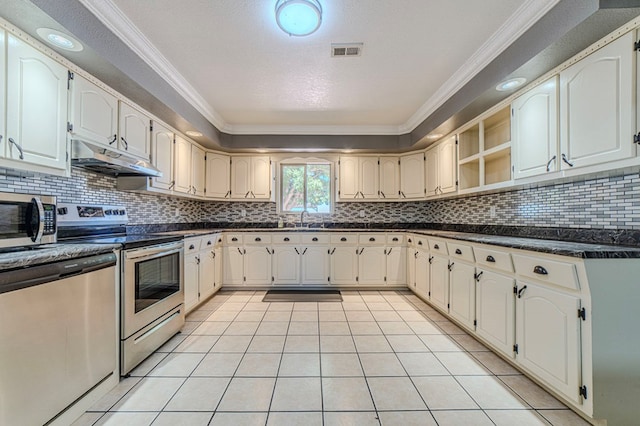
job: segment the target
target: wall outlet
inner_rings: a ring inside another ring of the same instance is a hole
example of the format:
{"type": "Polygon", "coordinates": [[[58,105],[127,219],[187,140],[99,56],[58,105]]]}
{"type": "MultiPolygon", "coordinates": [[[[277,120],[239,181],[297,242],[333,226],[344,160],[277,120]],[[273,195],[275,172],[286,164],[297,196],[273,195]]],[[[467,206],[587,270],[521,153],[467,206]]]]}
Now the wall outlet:
{"type": "Polygon", "coordinates": [[[241,212],[241,217],[245,217],[247,216],[247,212],[246,209],[242,209],[241,212]]]}
{"type": "Polygon", "coordinates": [[[496,218],[496,207],[494,206],[490,206],[490,218],[496,218]]]}
{"type": "Polygon", "coordinates": [[[365,216],[365,210],[360,210],[359,212],[359,216],[360,218],[364,218],[365,216]]]}

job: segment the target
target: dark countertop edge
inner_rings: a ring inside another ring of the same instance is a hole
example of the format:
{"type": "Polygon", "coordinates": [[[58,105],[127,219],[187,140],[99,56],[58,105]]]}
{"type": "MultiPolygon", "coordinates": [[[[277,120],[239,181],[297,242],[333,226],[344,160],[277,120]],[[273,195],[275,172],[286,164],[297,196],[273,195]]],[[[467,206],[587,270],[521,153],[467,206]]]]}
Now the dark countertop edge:
{"type": "MultiPolygon", "coordinates": [[[[617,259],[640,258],[640,246],[626,246],[619,244],[605,244],[594,241],[572,241],[550,238],[542,238],[542,236],[561,235],[567,231],[562,228],[491,227],[467,225],[455,226],[444,226],[430,227],[428,223],[424,228],[413,227],[417,224],[369,224],[365,227],[357,227],[355,223],[343,224],[337,224],[333,223],[324,227],[313,226],[308,228],[279,228],[262,223],[245,223],[241,224],[224,222],[212,222],[199,224],[181,229],[166,229],[172,226],[160,225],[143,226],[146,232],[150,231],[167,233],[176,232],[182,232],[184,238],[202,236],[212,233],[225,231],[260,232],[315,232],[322,231],[345,232],[409,232],[481,244],[485,244],[550,254],[587,259],[617,259]],[[543,230],[536,235],[532,235],[532,230],[543,230]],[[494,233],[499,230],[504,230],[505,234],[501,235],[494,233]],[[494,232],[472,232],[470,231],[488,230],[494,232]],[[195,231],[190,235],[189,230],[195,231]]],[[[597,230],[597,232],[615,233],[620,231],[597,230]]],[[[581,229],[569,229],[575,233],[585,231],[581,229]]]]}

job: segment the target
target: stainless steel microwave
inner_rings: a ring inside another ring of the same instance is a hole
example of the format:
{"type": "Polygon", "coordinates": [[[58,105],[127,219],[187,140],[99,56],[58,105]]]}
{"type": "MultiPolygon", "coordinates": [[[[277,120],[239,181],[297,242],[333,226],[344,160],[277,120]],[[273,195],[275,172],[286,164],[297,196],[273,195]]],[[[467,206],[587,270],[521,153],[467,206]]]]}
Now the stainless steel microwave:
{"type": "Polygon", "coordinates": [[[0,193],[0,248],[17,247],[56,242],[56,198],[52,196],[33,195],[10,193],[0,193]]]}

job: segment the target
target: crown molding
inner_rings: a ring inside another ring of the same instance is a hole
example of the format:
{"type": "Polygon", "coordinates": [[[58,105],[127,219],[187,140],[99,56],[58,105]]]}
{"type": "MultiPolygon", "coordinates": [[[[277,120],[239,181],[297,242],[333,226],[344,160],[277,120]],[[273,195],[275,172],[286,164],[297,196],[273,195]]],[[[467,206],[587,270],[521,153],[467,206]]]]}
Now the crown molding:
{"type": "Polygon", "coordinates": [[[255,134],[281,135],[285,134],[296,135],[398,135],[410,133],[442,105],[561,0],[526,0],[506,21],[406,122],[398,126],[374,126],[300,125],[296,126],[276,125],[240,125],[227,123],[151,42],[111,0],[78,0],[146,63],[152,68],[220,131],[230,134],[246,135],[255,134]]]}
{"type": "Polygon", "coordinates": [[[78,0],[85,7],[104,24],[126,45],[148,65],[152,68],[188,102],[215,126],[220,130],[228,127],[224,120],[187,80],[111,0],[78,0]]]}
{"type": "Polygon", "coordinates": [[[434,94],[430,99],[426,102],[403,124],[399,126],[400,133],[410,133],[457,92],[492,61],[512,44],[534,24],[556,5],[561,0],[526,0],[507,20],[434,94]]]}

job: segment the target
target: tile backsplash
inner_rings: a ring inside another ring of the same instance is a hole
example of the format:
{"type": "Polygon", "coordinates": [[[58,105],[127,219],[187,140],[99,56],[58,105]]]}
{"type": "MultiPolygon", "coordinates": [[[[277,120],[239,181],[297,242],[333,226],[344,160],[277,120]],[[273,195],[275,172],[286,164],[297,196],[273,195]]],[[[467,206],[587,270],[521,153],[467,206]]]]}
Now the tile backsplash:
{"type": "MultiPolygon", "coordinates": [[[[337,203],[333,214],[305,216],[305,222],[421,223],[472,224],[603,229],[629,229],[640,230],[640,174],[633,173],[619,176],[598,178],[484,195],[477,195],[440,200],[396,203],[337,203]],[[495,217],[491,213],[491,206],[495,206],[495,217]],[[360,211],[364,211],[364,218],[360,217],[360,211]]],[[[118,191],[114,178],[75,168],[69,178],[0,169],[0,191],[55,195],[64,202],[123,204],[129,209],[130,224],[150,224],[208,222],[273,223],[279,221],[275,203],[216,202],[198,201],[165,196],[118,191]]],[[[286,222],[299,222],[299,215],[285,215],[286,222]]]]}

